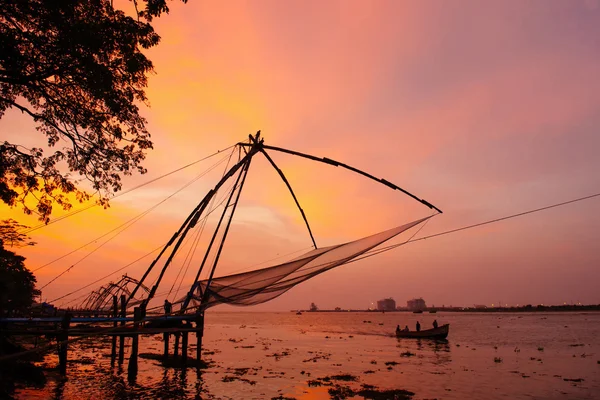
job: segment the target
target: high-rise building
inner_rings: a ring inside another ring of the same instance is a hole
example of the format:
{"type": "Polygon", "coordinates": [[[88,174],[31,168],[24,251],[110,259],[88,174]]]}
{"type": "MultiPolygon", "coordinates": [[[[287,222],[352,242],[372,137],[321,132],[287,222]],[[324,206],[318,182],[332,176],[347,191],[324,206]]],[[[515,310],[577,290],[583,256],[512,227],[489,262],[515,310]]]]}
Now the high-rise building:
{"type": "Polygon", "coordinates": [[[388,298],[377,301],[377,310],[382,311],[392,311],[396,309],[396,303],[394,299],[390,298],[388,298]]]}
{"type": "Polygon", "coordinates": [[[417,299],[408,300],[407,302],[407,306],[408,310],[413,311],[422,311],[426,309],[427,307],[425,301],[421,298],[417,299]]]}

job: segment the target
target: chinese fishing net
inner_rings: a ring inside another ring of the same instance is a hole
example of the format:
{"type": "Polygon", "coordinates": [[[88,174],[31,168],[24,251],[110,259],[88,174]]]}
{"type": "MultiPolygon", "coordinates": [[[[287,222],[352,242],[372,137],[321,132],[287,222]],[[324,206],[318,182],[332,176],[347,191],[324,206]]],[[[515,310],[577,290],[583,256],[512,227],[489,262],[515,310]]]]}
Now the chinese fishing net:
{"type": "MultiPolygon", "coordinates": [[[[207,289],[208,280],[199,281],[195,286],[190,308],[200,307],[203,296],[205,297],[201,308],[205,309],[220,304],[226,304],[242,306],[254,305],[266,302],[279,296],[298,284],[324,272],[347,263],[370,250],[391,239],[405,231],[425,221],[431,217],[426,217],[410,223],[353,241],[337,245],[312,250],[288,262],[257,270],[214,278],[207,289]]],[[[175,303],[183,303],[184,297],[175,303]]]]}

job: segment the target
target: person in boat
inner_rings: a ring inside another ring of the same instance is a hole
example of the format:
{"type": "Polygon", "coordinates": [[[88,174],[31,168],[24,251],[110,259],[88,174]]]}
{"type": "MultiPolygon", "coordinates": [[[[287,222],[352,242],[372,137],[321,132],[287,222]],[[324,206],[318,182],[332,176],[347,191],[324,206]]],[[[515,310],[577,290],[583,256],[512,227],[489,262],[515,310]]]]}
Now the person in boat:
{"type": "Polygon", "coordinates": [[[417,320],[416,327],[416,331],[419,332],[421,327],[419,322],[417,320]]]}
{"type": "Polygon", "coordinates": [[[407,325],[406,325],[404,329],[402,330],[405,332],[409,332],[409,329],[407,325]]]}
{"type": "Polygon", "coordinates": [[[434,329],[437,329],[438,327],[438,323],[436,319],[435,321],[434,319],[433,324],[434,329]]]}
{"type": "Polygon", "coordinates": [[[400,333],[401,331],[400,327],[401,326],[397,325],[396,332],[396,334],[400,333]]]}

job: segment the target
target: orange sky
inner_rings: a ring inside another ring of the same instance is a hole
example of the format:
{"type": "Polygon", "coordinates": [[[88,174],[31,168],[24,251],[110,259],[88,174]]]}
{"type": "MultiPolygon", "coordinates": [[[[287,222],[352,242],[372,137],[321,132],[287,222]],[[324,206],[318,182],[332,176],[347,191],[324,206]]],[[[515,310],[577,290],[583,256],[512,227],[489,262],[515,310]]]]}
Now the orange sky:
{"type": "MultiPolygon", "coordinates": [[[[173,2],[170,14],[154,21],[163,42],[148,54],[156,66],[147,91],[151,107],[144,110],[155,145],[147,160],[148,175],[126,179],[126,189],[245,139],[247,135],[261,129],[266,143],[339,160],[390,180],[441,208],[445,213],[432,219],[419,235],[426,235],[594,193],[600,192],[599,124],[600,120],[600,2],[596,1],[411,2],[309,1],[223,2],[219,4],[191,0],[187,5],[173,2]]],[[[579,302],[600,304],[598,235],[600,200],[592,200],[537,214],[418,243],[326,273],[296,288],[262,309],[307,308],[311,301],[322,307],[366,307],[380,298],[392,296],[400,303],[418,295],[435,305],[509,304],[579,302]]],[[[425,216],[429,210],[397,192],[346,171],[281,154],[271,154],[291,182],[313,228],[318,245],[350,240],[425,216]]],[[[221,266],[223,273],[246,270],[256,263],[310,246],[310,241],[285,186],[263,160],[257,159],[252,167],[221,266]]],[[[127,264],[166,241],[225,168],[221,165],[212,173],[169,200],[81,262],[43,292],[49,301],[127,264]]],[[[93,209],[31,233],[38,246],[21,250],[32,270],[96,238],[166,198],[226,154],[223,154],[115,200],[109,210],[93,209]]],[[[11,111],[0,122],[3,137],[36,143],[39,139],[28,118],[11,111]]],[[[92,245],[35,273],[41,286],[103,242],[92,245]]],[[[153,258],[149,257],[123,271],[138,277],[153,258]]],[[[18,211],[1,206],[0,213],[37,226],[18,211]]]]}

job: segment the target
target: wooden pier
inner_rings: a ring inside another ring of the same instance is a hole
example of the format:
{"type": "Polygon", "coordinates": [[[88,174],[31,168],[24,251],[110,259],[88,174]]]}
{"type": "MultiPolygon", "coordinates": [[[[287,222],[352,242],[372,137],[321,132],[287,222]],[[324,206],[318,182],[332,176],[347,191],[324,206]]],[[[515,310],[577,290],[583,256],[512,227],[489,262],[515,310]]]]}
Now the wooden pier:
{"type": "MultiPolygon", "coordinates": [[[[8,337],[13,336],[28,336],[43,337],[56,341],[56,345],[36,348],[40,352],[49,352],[56,351],[59,362],[58,368],[61,374],[66,374],[69,349],[71,343],[87,338],[100,337],[111,337],[111,365],[117,364],[122,365],[125,359],[125,339],[130,337],[130,353],[128,361],[128,373],[129,379],[135,379],[138,368],[139,340],[140,335],[148,336],[153,335],[162,335],[164,345],[162,357],[166,361],[172,356],[179,359],[182,367],[188,367],[188,355],[189,333],[195,333],[197,340],[195,363],[198,367],[203,365],[201,358],[204,318],[203,314],[191,315],[156,315],[146,316],[143,308],[135,307],[133,317],[126,317],[124,307],[119,310],[116,295],[113,300],[113,315],[99,316],[80,316],[88,313],[75,311],[79,316],[74,315],[72,311],[65,311],[58,315],[51,317],[21,318],[0,318],[0,336],[8,337]],[[174,338],[173,354],[171,356],[169,344],[172,335],[174,338]]],[[[11,355],[4,355],[5,360],[11,355]]]]}

